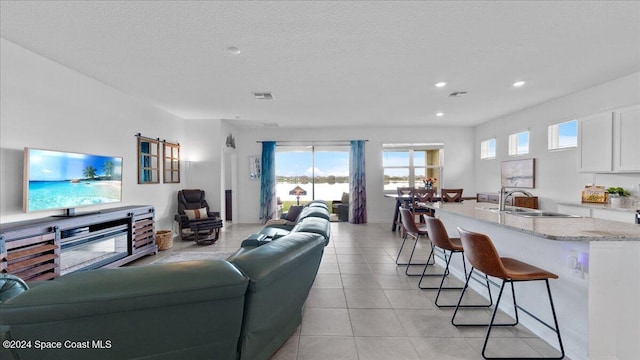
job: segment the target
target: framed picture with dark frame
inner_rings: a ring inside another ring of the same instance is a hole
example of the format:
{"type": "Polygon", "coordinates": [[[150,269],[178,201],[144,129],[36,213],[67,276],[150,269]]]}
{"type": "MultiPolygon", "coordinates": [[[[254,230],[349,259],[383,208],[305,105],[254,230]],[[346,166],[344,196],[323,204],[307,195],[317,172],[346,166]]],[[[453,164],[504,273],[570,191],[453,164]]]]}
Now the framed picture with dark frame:
{"type": "Polygon", "coordinates": [[[522,188],[535,188],[535,161],[534,157],[529,159],[502,161],[501,166],[501,186],[505,187],[522,188]]]}
{"type": "Polygon", "coordinates": [[[252,180],[260,180],[262,171],[261,168],[261,158],[258,156],[253,155],[255,156],[249,156],[249,179],[252,180]]]}

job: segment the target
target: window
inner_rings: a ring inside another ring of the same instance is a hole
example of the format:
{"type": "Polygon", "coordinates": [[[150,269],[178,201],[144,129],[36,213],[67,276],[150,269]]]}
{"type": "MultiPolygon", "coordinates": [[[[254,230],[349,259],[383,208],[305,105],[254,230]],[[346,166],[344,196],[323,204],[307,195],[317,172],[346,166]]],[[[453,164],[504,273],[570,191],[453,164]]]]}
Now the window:
{"type": "Polygon", "coordinates": [[[513,156],[516,155],[529,154],[529,131],[524,131],[519,133],[513,134],[509,136],[509,149],[508,154],[513,156]]]}
{"type": "Polygon", "coordinates": [[[289,206],[297,204],[298,200],[303,204],[315,199],[330,201],[341,199],[343,193],[349,193],[349,146],[337,143],[333,145],[277,145],[275,157],[276,177],[276,195],[283,203],[283,211],[287,210],[289,206]],[[307,193],[298,199],[296,195],[289,193],[297,185],[307,193]]]}
{"type": "Polygon", "coordinates": [[[573,120],[549,126],[548,129],[548,150],[556,150],[577,147],[577,128],[578,124],[577,120],[573,120]]]}
{"type": "Polygon", "coordinates": [[[159,143],[159,139],[152,139],[138,136],[138,184],[152,184],[159,183],[160,179],[160,164],[159,143]]]}
{"type": "Polygon", "coordinates": [[[164,166],[164,170],[163,183],[180,183],[180,145],[164,142],[163,144],[164,166]]]}
{"type": "Polygon", "coordinates": [[[497,139],[493,138],[491,139],[485,140],[481,142],[481,146],[480,157],[482,159],[495,159],[496,155],[496,140],[497,139]]]}
{"type": "Polygon", "coordinates": [[[424,187],[423,179],[426,177],[436,178],[435,188],[441,187],[442,181],[441,176],[443,168],[442,164],[443,154],[444,150],[442,144],[418,144],[414,145],[406,144],[383,144],[383,176],[384,190],[389,192],[396,191],[396,187],[424,187]]]}

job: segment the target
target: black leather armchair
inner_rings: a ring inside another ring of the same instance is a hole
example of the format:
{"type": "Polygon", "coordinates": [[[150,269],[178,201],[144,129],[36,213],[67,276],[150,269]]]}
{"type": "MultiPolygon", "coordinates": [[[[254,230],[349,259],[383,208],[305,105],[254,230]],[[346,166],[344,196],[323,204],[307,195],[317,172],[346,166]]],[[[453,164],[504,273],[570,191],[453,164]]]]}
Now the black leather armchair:
{"type": "Polygon", "coordinates": [[[175,216],[175,221],[178,223],[180,236],[184,240],[196,240],[199,244],[205,242],[214,242],[218,239],[220,229],[223,225],[219,212],[212,212],[205,198],[205,191],[198,189],[185,189],[178,192],[178,212],[175,216]],[[213,239],[209,239],[212,234],[214,235],[213,239]]]}

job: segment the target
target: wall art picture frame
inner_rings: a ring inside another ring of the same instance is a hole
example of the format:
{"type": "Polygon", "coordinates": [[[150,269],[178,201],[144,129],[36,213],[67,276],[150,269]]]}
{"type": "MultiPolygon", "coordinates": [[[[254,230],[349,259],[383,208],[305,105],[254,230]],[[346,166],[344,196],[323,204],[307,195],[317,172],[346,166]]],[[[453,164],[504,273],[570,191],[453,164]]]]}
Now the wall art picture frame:
{"type": "Polygon", "coordinates": [[[534,157],[529,159],[515,160],[502,161],[501,166],[501,186],[505,187],[520,188],[535,188],[535,161],[534,157]]]}
{"type": "Polygon", "coordinates": [[[249,179],[252,180],[260,180],[261,176],[261,158],[258,156],[249,156],[249,179]]]}

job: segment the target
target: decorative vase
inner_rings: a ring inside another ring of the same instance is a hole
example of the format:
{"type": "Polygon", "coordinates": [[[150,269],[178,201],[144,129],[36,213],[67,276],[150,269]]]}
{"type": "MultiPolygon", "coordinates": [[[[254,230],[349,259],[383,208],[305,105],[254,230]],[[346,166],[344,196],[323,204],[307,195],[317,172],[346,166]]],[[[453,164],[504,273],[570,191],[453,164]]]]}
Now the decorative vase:
{"type": "Polygon", "coordinates": [[[432,187],[432,183],[428,183],[430,182],[426,183],[425,184],[425,189],[430,190],[432,187]]]}
{"type": "Polygon", "coordinates": [[[624,203],[624,197],[618,196],[610,196],[610,205],[613,207],[619,207],[623,205],[624,203]]]}

